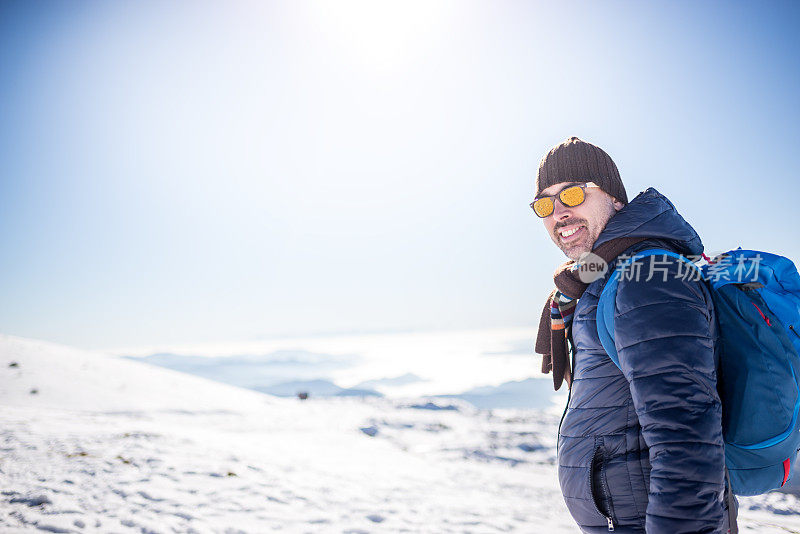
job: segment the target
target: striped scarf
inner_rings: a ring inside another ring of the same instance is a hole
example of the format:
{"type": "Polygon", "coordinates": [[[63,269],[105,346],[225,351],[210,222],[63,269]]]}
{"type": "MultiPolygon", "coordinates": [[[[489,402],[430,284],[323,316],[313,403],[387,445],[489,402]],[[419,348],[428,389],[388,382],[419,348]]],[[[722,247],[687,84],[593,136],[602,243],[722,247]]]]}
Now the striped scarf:
{"type": "Polygon", "coordinates": [[[571,326],[571,324],[577,300],[569,297],[556,289],[552,295],[550,301],[550,317],[552,330],[565,330],[571,326]]]}
{"type": "MultiPolygon", "coordinates": [[[[538,333],[535,344],[535,352],[542,355],[542,373],[547,374],[552,371],[555,391],[559,389],[565,380],[570,388],[574,371],[570,369],[570,351],[572,323],[577,303],[589,284],[582,281],[578,275],[578,264],[571,260],[558,267],[554,275],[555,290],[549,295],[542,312],[538,333]]],[[[633,245],[646,239],[625,237],[609,240],[591,251],[608,263],[633,245]]]]}

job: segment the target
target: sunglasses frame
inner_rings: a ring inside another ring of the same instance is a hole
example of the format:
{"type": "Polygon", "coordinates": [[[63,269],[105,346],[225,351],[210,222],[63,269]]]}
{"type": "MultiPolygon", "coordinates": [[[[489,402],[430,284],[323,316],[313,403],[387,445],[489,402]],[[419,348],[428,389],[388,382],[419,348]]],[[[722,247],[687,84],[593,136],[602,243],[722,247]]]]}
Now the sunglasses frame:
{"type": "Polygon", "coordinates": [[[599,188],[599,186],[593,182],[576,182],[565,186],[553,195],[546,195],[538,196],[530,203],[530,207],[539,218],[545,218],[551,215],[555,210],[555,202],[556,200],[566,207],[575,207],[581,205],[586,200],[586,188],[599,188]],[[583,200],[579,203],[572,206],[568,206],[562,202],[560,195],[562,192],[572,187],[579,187],[583,190],[584,196],[583,200]],[[544,198],[551,198],[553,202],[553,210],[549,213],[547,215],[541,216],[537,213],[534,206],[537,201],[544,198]]]}

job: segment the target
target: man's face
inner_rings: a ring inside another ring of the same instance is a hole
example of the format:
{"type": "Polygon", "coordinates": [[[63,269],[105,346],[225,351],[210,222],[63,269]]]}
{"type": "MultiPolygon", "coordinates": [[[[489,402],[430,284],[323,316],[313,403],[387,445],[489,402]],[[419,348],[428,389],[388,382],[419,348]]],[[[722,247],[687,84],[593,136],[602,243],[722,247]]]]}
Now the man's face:
{"type": "MultiPolygon", "coordinates": [[[[542,219],[549,235],[556,245],[572,260],[576,260],[585,252],[591,251],[596,240],[612,216],[621,209],[624,205],[597,187],[588,187],[584,190],[586,196],[584,202],[577,206],[571,207],[564,206],[558,199],[554,199],[554,212],[542,219]]],[[[555,195],[565,187],[578,182],[564,182],[550,186],[543,190],[539,196],[555,195]]]]}

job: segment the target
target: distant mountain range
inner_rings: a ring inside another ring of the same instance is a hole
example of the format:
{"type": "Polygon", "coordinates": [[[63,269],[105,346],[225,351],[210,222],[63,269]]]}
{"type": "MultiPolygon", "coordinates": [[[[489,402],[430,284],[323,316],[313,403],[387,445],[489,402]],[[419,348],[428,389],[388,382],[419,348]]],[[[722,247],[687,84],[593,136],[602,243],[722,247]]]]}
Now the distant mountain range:
{"type": "Polygon", "coordinates": [[[528,378],[523,380],[506,382],[496,386],[486,386],[475,388],[459,394],[438,396],[445,398],[458,398],[466,401],[481,409],[506,408],[529,408],[540,409],[552,406],[557,393],[553,389],[553,381],[537,378],[528,378]]]}
{"type": "Polygon", "coordinates": [[[368,389],[352,388],[343,388],[328,380],[317,379],[315,380],[282,382],[282,383],[266,386],[253,387],[254,390],[277,396],[286,397],[295,396],[301,393],[305,393],[312,397],[353,396],[375,396],[382,397],[383,395],[376,391],[368,389]]]}
{"type": "MultiPolygon", "coordinates": [[[[208,357],[162,353],[129,358],[227,383],[280,397],[294,397],[303,392],[310,397],[338,397],[347,396],[382,397],[381,388],[403,386],[425,380],[413,373],[365,380],[349,388],[342,387],[327,377],[320,377],[320,373],[351,364],[357,355],[337,356],[298,350],[294,351],[281,351],[268,354],[225,357],[208,357]]],[[[480,409],[513,408],[541,409],[551,407],[556,394],[553,390],[551,381],[538,378],[529,378],[519,381],[510,381],[497,385],[477,387],[460,393],[443,395],[432,395],[431,398],[452,398],[465,400],[480,409]]]]}
{"type": "Polygon", "coordinates": [[[407,373],[400,376],[394,377],[375,379],[364,381],[353,387],[357,388],[369,389],[383,386],[400,386],[423,381],[426,381],[413,373],[407,373]]]}

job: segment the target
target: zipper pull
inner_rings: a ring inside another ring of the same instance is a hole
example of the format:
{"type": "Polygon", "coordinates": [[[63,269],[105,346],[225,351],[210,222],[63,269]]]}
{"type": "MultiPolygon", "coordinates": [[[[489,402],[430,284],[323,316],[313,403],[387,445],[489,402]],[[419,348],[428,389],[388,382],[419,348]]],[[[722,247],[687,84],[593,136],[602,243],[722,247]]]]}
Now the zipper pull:
{"type": "Polygon", "coordinates": [[[607,517],[608,527],[608,531],[612,532],[615,530],[614,527],[613,521],[611,517],[607,517]]]}
{"type": "Polygon", "coordinates": [[[789,325],[789,329],[796,335],[799,337],[800,337],[800,333],[799,335],[798,333],[792,325],[789,325]]]}

